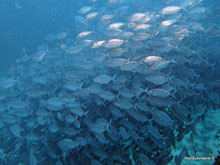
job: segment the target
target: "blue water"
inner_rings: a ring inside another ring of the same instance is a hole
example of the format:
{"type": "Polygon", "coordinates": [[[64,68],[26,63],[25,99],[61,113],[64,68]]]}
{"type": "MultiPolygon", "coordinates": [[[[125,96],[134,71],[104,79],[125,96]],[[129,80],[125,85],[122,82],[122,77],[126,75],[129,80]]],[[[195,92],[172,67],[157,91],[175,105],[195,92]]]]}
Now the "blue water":
{"type": "MultiPolygon", "coordinates": [[[[135,164],[160,165],[173,163],[180,165],[184,157],[197,152],[195,146],[193,152],[186,148],[180,149],[179,155],[172,155],[170,150],[175,149],[175,142],[180,142],[189,132],[196,137],[195,126],[199,121],[203,121],[209,109],[220,109],[220,103],[220,59],[220,0],[185,0],[185,2],[192,2],[196,5],[179,9],[180,12],[168,14],[161,12],[164,7],[181,6],[182,0],[122,0],[115,4],[110,2],[115,0],[104,1],[100,0],[57,0],[0,0],[0,143],[0,165],[29,164],[33,165],[60,164],[98,165],[103,164],[111,165],[116,164],[135,164]],[[131,15],[136,13],[149,16],[150,20],[145,22],[151,30],[135,29],[142,20],[131,22],[131,15]],[[86,6],[91,6],[91,12],[98,12],[98,16],[91,20],[86,20],[86,14],[80,14],[79,10],[86,6]],[[108,24],[123,22],[122,28],[109,30],[108,24]],[[164,20],[174,21],[174,25],[163,29],[164,20]],[[101,21],[103,15],[113,15],[113,21],[101,21]],[[132,32],[134,36],[123,39],[121,32],[132,32]],[[115,46],[111,39],[120,39],[121,44],[115,46]],[[160,58],[155,61],[147,61],[147,56],[160,58]],[[86,31],[93,32],[85,37],[78,35],[86,31]],[[93,45],[102,40],[104,44],[97,48],[93,45]],[[192,9],[197,9],[194,14],[192,9]]],[[[208,155],[214,157],[218,155],[208,155]]]]}
{"type": "Polygon", "coordinates": [[[1,14],[0,23],[1,27],[0,32],[1,41],[0,39],[1,59],[1,72],[6,71],[16,58],[20,57],[23,52],[24,47],[28,53],[33,53],[38,45],[42,44],[45,36],[52,33],[56,33],[62,31],[68,31],[75,32],[73,27],[74,23],[73,18],[80,6],[83,6],[87,2],[79,1],[81,2],[75,1],[65,0],[61,1],[57,0],[41,0],[37,1],[19,0],[20,1],[14,0],[1,0],[0,5],[1,14]]]}

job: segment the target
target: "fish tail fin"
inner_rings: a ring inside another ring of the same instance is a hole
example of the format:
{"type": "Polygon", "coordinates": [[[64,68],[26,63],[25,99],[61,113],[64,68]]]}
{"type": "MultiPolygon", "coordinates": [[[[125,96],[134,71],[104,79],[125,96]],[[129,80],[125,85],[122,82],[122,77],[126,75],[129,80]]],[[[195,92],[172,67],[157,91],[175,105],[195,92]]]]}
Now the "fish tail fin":
{"type": "Polygon", "coordinates": [[[171,93],[171,95],[176,101],[177,99],[175,95],[175,93],[171,93]]]}
{"type": "Polygon", "coordinates": [[[84,82],[81,83],[79,88],[82,89],[82,87],[84,84],[84,82]]]}
{"type": "Polygon", "coordinates": [[[169,83],[175,76],[173,75],[169,76],[168,74],[169,77],[168,78],[169,83]]]}
{"type": "Polygon", "coordinates": [[[106,131],[111,132],[109,129],[111,125],[112,121],[112,119],[110,119],[110,120],[106,127],[106,131]]]}
{"type": "Polygon", "coordinates": [[[138,111],[137,104],[139,103],[137,103],[134,105],[134,109],[137,111],[138,111]]]}
{"type": "Polygon", "coordinates": [[[88,109],[85,113],[85,116],[88,117],[87,115],[88,115],[89,110],[88,109]]]}
{"type": "Polygon", "coordinates": [[[143,92],[148,93],[149,89],[149,87],[148,87],[143,90],[145,91],[143,92]]]}
{"type": "Polygon", "coordinates": [[[115,73],[113,76],[112,80],[114,81],[118,74],[119,73],[115,73]]]}

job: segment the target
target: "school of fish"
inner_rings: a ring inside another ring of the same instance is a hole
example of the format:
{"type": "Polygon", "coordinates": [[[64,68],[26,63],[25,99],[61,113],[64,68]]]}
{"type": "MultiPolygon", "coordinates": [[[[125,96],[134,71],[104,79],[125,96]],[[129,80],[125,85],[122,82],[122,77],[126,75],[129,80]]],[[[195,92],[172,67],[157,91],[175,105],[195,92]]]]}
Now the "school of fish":
{"type": "Polygon", "coordinates": [[[204,118],[206,113],[210,107],[218,107],[220,103],[218,94],[220,85],[220,81],[217,70],[219,61],[220,47],[217,41],[220,36],[220,24],[214,24],[210,15],[214,13],[216,18],[220,18],[220,12],[204,7],[202,0],[164,0],[160,1],[146,0],[135,1],[129,0],[109,0],[103,3],[103,7],[97,7],[98,0],[90,0],[91,6],[83,6],[73,18],[76,34],[61,32],[46,36],[43,44],[39,46],[34,54],[25,54],[17,59],[16,63],[5,76],[0,78],[0,164],[19,164],[42,165],[49,164],[64,165],[85,164],[97,165],[128,164],[159,165],[168,164],[173,158],[179,165],[188,151],[184,148],[180,155],[171,155],[171,151],[175,146],[175,141],[181,141],[186,134],[192,131],[196,123],[204,118]]]}

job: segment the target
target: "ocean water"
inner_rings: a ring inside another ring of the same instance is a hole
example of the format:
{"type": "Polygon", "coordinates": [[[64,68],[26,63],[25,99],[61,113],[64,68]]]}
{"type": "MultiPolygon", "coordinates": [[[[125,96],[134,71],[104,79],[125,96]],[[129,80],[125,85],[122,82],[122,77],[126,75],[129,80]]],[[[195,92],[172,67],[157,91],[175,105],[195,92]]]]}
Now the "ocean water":
{"type": "Polygon", "coordinates": [[[219,118],[220,100],[219,96],[220,80],[219,68],[220,42],[220,2],[216,0],[84,0],[77,1],[61,0],[0,0],[0,49],[1,53],[0,68],[0,165],[47,165],[51,164],[62,165],[129,165],[205,165],[220,164],[220,139],[219,118]]]}
{"type": "Polygon", "coordinates": [[[1,71],[3,72],[9,69],[10,64],[12,64],[17,58],[22,56],[23,51],[24,47],[29,54],[33,53],[39,45],[43,43],[45,36],[52,33],[56,33],[62,31],[71,31],[73,34],[74,32],[73,24],[74,25],[73,17],[76,12],[78,7],[84,3],[83,1],[77,2],[73,2],[66,0],[62,1],[52,1],[48,0],[44,1],[43,0],[37,1],[29,1],[23,0],[19,1],[13,0],[12,1],[2,0],[0,8],[1,8],[1,17],[0,21],[1,25],[1,49],[1,53],[3,57],[1,61],[1,71]]]}

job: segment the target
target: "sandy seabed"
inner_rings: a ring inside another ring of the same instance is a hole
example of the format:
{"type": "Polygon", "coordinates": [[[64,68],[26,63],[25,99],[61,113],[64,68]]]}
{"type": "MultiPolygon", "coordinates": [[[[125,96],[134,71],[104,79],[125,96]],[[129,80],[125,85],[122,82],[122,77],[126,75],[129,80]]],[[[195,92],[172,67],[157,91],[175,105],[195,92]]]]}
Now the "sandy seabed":
{"type": "MultiPolygon", "coordinates": [[[[215,162],[215,158],[218,154],[218,151],[220,151],[220,109],[216,109],[218,110],[209,110],[204,120],[200,120],[200,121],[195,127],[195,133],[191,134],[191,131],[189,134],[185,135],[182,141],[176,143],[176,149],[172,149],[172,153],[174,156],[179,155],[184,146],[187,149],[190,157],[185,157],[182,162],[181,165],[211,165],[215,162]]],[[[174,158],[169,164],[170,165],[176,165],[175,160],[174,158]]]]}

